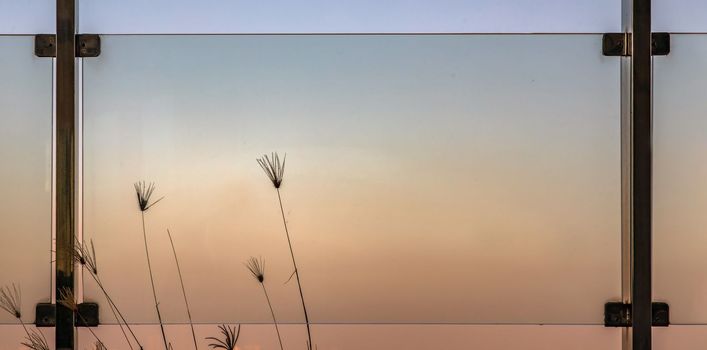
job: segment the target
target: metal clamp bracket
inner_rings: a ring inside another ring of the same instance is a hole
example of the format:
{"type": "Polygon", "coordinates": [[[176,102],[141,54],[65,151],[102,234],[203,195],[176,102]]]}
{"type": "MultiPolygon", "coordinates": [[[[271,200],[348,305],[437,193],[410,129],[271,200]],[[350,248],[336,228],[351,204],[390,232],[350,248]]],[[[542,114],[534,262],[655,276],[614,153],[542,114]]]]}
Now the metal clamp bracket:
{"type": "MultiPolygon", "coordinates": [[[[99,309],[97,303],[85,302],[77,305],[78,309],[77,313],[82,317],[75,318],[75,327],[97,327],[99,324],[99,309]]],[[[56,324],[56,305],[48,303],[40,303],[36,305],[35,316],[35,325],[38,327],[54,327],[56,324]]]]}
{"type": "MultiPolygon", "coordinates": [[[[607,33],[603,35],[602,42],[602,50],[604,56],[631,56],[631,43],[632,37],[630,33],[607,33]]],[[[664,56],[670,54],[670,37],[669,33],[661,32],[651,33],[652,41],[652,56],[664,56]]]]}
{"type": "MultiPolygon", "coordinates": [[[[604,317],[604,323],[605,327],[631,327],[632,323],[631,312],[631,304],[621,303],[623,302],[610,302],[605,304],[604,317]]],[[[669,318],[669,304],[662,302],[652,302],[652,327],[668,327],[670,323],[669,318]]]]}
{"type": "MultiPolygon", "coordinates": [[[[98,57],[101,52],[101,44],[99,35],[93,34],[76,34],[76,57],[98,57]]],[[[56,57],[56,36],[52,34],[39,34],[35,36],[35,55],[38,57],[56,57]]]]}

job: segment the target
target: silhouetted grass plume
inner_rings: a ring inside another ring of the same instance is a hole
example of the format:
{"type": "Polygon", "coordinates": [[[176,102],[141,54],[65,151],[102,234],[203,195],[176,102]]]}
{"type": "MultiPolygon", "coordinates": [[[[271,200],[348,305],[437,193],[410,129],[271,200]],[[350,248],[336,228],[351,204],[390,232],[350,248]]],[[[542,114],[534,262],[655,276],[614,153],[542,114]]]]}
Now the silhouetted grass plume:
{"type": "Polygon", "coordinates": [[[283,180],[286,160],[286,154],[283,158],[282,162],[281,162],[278,154],[274,152],[269,156],[264,154],[262,158],[256,159],[258,163],[271,181],[273,183],[274,187],[279,189],[283,180]]]}
{"type": "Polygon", "coordinates": [[[148,184],[144,181],[140,181],[133,184],[136,192],[139,207],[141,212],[145,212],[164,198],[163,196],[155,201],[150,201],[156,187],[157,186],[153,183],[148,184]]]}
{"type": "Polygon", "coordinates": [[[46,339],[42,333],[36,329],[32,329],[26,336],[26,341],[21,343],[24,346],[32,350],[50,350],[49,346],[46,339]]]}
{"type": "Polygon", "coordinates": [[[208,337],[204,339],[214,341],[208,345],[213,349],[235,350],[240,333],[241,326],[239,325],[231,327],[224,324],[219,326],[218,327],[224,339],[220,339],[215,337],[208,337]]]}
{"type": "Polygon", "coordinates": [[[22,314],[21,313],[21,296],[20,287],[13,283],[11,288],[7,286],[0,288],[0,308],[1,308],[14,317],[21,321],[22,314]]]}
{"type": "Polygon", "coordinates": [[[133,349],[132,345],[124,329],[123,324],[128,330],[140,349],[143,349],[143,347],[125,318],[107,291],[98,273],[97,264],[97,260],[95,251],[95,247],[92,240],[90,242],[90,249],[83,243],[77,240],[75,241],[74,248],[74,260],[83,266],[83,268],[87,270],[105,297],[113,314],[130,349],[133,349]]]}
{"type": "MultiPolygon", "coordinates": [[[[87,324],[86,320],[79,311],[78,306],[73,291],[68,288],[64,287],[59,290],[59,297],[57,298],[57,302],[62,305],[69,309],[85,324],[87,324]]],[[[84,327],[88,329],[98,343],[100,343],[106,349],[105,345],[92,329],[92,327],[84,327]]]]}
{"type": "Polygon", "coordinates": [[[138,204],[141,214],[143,235],[148,269],[154,301],[164,345],[165,350],[169,350],[168,343],[160,310],[154,282],[153,272],[152,271],[146,232],[145,219],[145,212],[164,198],[163,196],[155,201],[151,200],[156,187],[154,183],[147,184],[145,181],[135,182],[134,186],[137,198],[138,204]]]}
{"type": "Polygon", "coordinates": [[[256,159],[258,163],[272,183],[276,190],[283,223],[294,269],[293,275],[295,276],[297,283],[306,324],[308,340],[308,348],[311,349],[312,341],[310,323],[302,288],[299,272],[294,254],[288,227],[284,212],[280,190],[280,188],[284,178],[284,174],[286,159],[286,154],[283,158],[281,163],[279,155],[274,151],[270,156],[264,155],[260,158],[256,159]]]}
{"type": "Polygon", "coordinates": [[[279,343],[281,350],[284,350],[278,324],[276,318],[273,308],[264,283],[265,277],[265,269],[264,260],[253,257],[249,257],[251,258],[245,263],[246,268],[250,271],[254,278],[258,281],[261,286],[263,291],[266,298],[267,303],[270,310],[273,321],[276,331],[279,343]]]}
{"type": "Polygon", "coordinates": [[[23,328],[26,334],[26,341],[21,343],[24,346],[30,349],[37,350],[49,350],[46,339],[40,331],[35,329],[29,330],[22,319],[21,304],[21,287],[13,283],[12,287],[8,286],[3,286],[0,290],[0,308],[16,318],[23,328]]]}

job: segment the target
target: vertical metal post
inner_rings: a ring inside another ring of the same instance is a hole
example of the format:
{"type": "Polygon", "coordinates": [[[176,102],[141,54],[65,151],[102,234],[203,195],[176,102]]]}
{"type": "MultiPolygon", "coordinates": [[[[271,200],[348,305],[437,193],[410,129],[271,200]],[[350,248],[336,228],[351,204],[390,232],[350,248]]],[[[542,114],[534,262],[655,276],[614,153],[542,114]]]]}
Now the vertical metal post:
{"type": "Polygon", "coordinates": [[[624,301],[632,303],[631,312],[632,326],[626,333],[624,339],[624,349],[650,350],[652,346],[652,99],[652,69],[651,0],[623,0],[623,19],[625,32],[631,33],[630,56],[622,65],[624,116],[622,124],[623,132],[623,163],[622,172],[624,191],[624,254],[628,253],[630,258],[624,263],[624,281],[628,279],[630,283],[624,284],[624,301]]]}
{"type": "MultiPolygon", "coordinates": [[[[621,214],[622,222],[622,247],[621,251],[622,261],[622,300],[624,304],[632,304],[632,277],[633,265],[632,255],[633,205],[632,175],[633,171],[632,150],[632,88],[632,68],[630,55],[621,56],[621,168],[622,210],[621,214]]],[[[632,32],[633,0],[622,0],[622,31],[627,34],[632,32]]],[[[633,350],[632,333],[631,327],[622,329],[622,350],[633,350]]],[[[631,49],[628,35],[624,35],[625,45],[631,49]]]]}
{"type": "MultiPolygon", "coordinates": [[[[621,136],[621,199],[622,203],[621,216],[622,245],[621,249],[622,263],[622,303],[627,304],[632,303],[632,216],[633,212],[632,201],[632,132],[631,128],[632,112],[631,104],[632,98],[631,60],[630,56],[621,56],[621,63],[621,136]]],[[[622,0],[622,32],[631,33],[632,13],[632,0],[622,0]]],[[[631,327],[622,329],[622,350],[632,350],[632,334],[631,327]]],[[[630,47],[629,36],[625,34],[624,39],[626,45],[630,47]]]]}
{"type": "MultiPolygon", "coordinates": [[[[76,148],[75,81],[75,0],[56,0],[56,79],[55,83],[56,103],[56,206],[56,288],[58,297],[60,289],[67,288],[73,290],[74,283],[73,258],[73,249],[75,233],[76,148]]],[[[56,313],[56,350],[74,350],[74,320],[73,312],[57,302],[56,313]]]]}

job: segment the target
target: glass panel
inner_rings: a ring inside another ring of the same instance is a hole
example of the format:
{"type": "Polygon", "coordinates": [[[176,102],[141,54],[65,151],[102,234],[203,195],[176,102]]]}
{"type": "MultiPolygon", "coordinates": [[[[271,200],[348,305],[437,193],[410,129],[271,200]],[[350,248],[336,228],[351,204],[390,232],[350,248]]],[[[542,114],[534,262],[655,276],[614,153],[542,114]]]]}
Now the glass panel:
{"type": "MultiPolygon", "coordinates": [[[[195,320],[202,322],[270,322],[261,289],[242,264],[250,255],[266,259],[268,292],[281,322],[303,322],[296,279],[286,283],[294,271],[275,190],[254,159],[269,151],[287,153],[287,167],[280,191],[312,323],[603,323],[603,303],[620,297],[620,195],[619,60],[601,56],[601,35],[262,36],[104,36],[102,56],[84,61],[84,232],[95,241],[105,285],[133,322],[156,322],[144,247],[141,217],[132,183],[139,180],[157,181],[153,200],[166,197],[145,213],[148,243],[162,317],[169,322],[186,322],[179,280],[166,229],[171,230],[195,320]]],[[[90,280],[86,284],[88,298],[104,303],[103,298],[90,280]]]]}
{"type": "MultiPolygon", "coordinates": [[[[329,349],[352,350],[357,349],[380,350],[398,349],[415,350],[443,349],[456,350],[469,349],[471,344],[476,348],[487,350],[502,350],[520,348],[527,350],[563,349],[584,350],[593,350],[597,349],[616,350],[621,349],[621,330],[617,328],[605,328],[601,326],[521,326],[438,325],[316,325],[314,330],[318,336],[320,349],[329,349]]],[[[238,342],[239,349],[280,349],[273,328],[269,325],[243,325],[238,342]]],[[[96,334],[110,349],[126,344],[118,326],[101,326],[96,329],[96,334]]],[[[283,343],[285,349],[301,349],[306,340],[295,325],[282,325],[280,330],[284,339],[289,340],[283,343]]],[[[165,328],[176,346],[187,347],[194,342],[188,325],[170,325],[165,328]]],[[[134,327],[136,334],[148,344],[147,348],[159,348],[162,340],[158,326],[139,325],[134,327]]],[[[205,337],[218,336],[217,325],[196,325],[195,332],[199,346],[205,349],[210,342],[205,337]]],[[[79,345],[80,349],[88,348],[96,339],[85,329],[80,329],[79,333],[83,342],[79,345]]]]}
{"type": "Polygon", "coordinates": [[[682,32],[707,32],[707,23],[704,18],[707,18],[707,3],[703,0],[653,0],[653,17],[653,27],[654,31],[682,32]]]}
{"type": "MultiPolygon", "coordinates": [[[[0,287],[16,285],[21,295],[20,311],[23,323],[33,323],[36,303],[50,301],[52,272],[51,261],[51,170],[52,112],[52,60],[33,56],[34,37],[30,36],[0,36],[0,127],[0,212],[0,238],[2,252],[0,256],[0,287]]],[[[0,324],[19,324],[16,318],[0,309],[0,324]]],[[[0,337],[0,349],[11,345],[18,349],[21,344],[8,337],[0,337]]]]}
{"type": "Polygon", "coordinates": [[[284,1],[207,0],[198,2],[179,0],[109,0],[97,1],[81,1],[79,25],[82,32],[114,34],[185,33],[367,33],[452,33],[465,32],[494,33],[584,33],[601,33],[621,30],[621,0],[516,0],[508,1],[486,0],[465,1],[461,0],[391,0],[387,1],[365,0],[318,0],[284,1]]]}
{"type": "MultiPolygon", "coordinates": [[[[27,349],[29,348],[20,344],[26,341],[27,333],[24,328],[18,325],[4,325],[0,325],[0,345],[5,349],[27,349]]],[[[51,350],[55,349],[54,345],[55,331],[53,327],[49,328],[36,328],[28,326],[26,331],[34,333],[40,332],[42,337],[51,350]]]]}
{"type": "Polygon", "coordinates": [[[26,34],[55,33],[55,7],[56,1],[50,0],[0,0],[0,34],[26,34]]]}
{"type": "Polygon", "coordinates": [[[707,323],[707,267],[705,259],[707,255],[707,236],[705,230],[707,219],[704,210],[707,206],[707,164],[704,160],[704,155],[707,150],[707,140],[704,136],[707,129],[707,102],[702,96],[704,77],[707,73],[707,35],[672,35],[671,55],[654,58],[654,86],[655,91],[654,114],[655,125],[654,136],[654,274],[654,291],[657,299],[669,301],[671,310],[671,321],[677,323],[707,323]]]}
{"type": "Polygon", "coordinates": [[[707,342],[707,327],[703,326],[678,326],[672,325],[667,328],[654,328],[653,333],[653,348],[657,350],[669,350],[673,349],[690,350],[700,350],[704,348],[704,344],[707,342]]]}

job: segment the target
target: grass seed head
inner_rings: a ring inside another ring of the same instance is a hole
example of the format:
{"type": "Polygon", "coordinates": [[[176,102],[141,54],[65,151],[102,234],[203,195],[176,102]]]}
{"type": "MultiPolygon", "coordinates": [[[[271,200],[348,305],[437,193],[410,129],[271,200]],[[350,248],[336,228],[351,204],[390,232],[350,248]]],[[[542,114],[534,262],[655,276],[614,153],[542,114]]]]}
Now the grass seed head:
{"type": "Polygon", "coordinates": [[[66,287],[64,287],[59,290],[59,297],[57,301],[60,304],[73,311],[74,312],[78,311],[78,306],[75,299],[73,291],[66,287]]]}
{"type": "Polygon", "coordinates": [[[274,152],[270,156],[264,155],[256,160],[270,180],[273,184],[275,188],[280,188],[281,184],[283,180],[286,158],[286,153],[281,162],[278,153],[274,152]]]}
{"type": "Polygon", "coordinates": [[[259,282],[262,283],[264,282],[264,260],[261,258],[250,257],[244,265],[259,282]]]}
{"type": "Polygon", "coordinates": [[[21,288],[13,283],[11,287],[9,286],[3,286],[0,290],[0,308],[4,310],[10,314],[17,319],[21,319],[22,316],[21,311],[21,288]]]}
{"type": "Polygon", "coordinates": [[[216,349],[235,350],[237,342],[239,337],[240,331],[240,325],[235,326],[231,327],[224,324],[219,326],[218,327],[220,331],[223,336],[223,340],[215,337],[209,337],[205,338],[214,342],[209,344],[212,349],[216,349]]]}
{"type": "Polygon", "coordinates": [[[21,344],[31,350],[50,350],[48,345],[46,339],[39,330],[31,329],[28,336],[25,337],[26,341],[21,344]]]}
{"type": "Polygon", "coordinates": [[[78,263],[88,268],[90,272],[97,276],[98,272],[97,267],[97,262],[94,243],[91,238],[90,242],[90,247],[87,247],[86,244],[81,242],[77,239],[74,244],[74,260],[78,263]]]}
{"type": "Polygon", "coordinates": [[[151,201],[152,196],[156,187],[154,182],[147,183],[144,181],[141,181],[134,183],[134,186],[140,211],[144,212],[156,204],[164,198],[163,196],[155,201],[151,201]]]}

